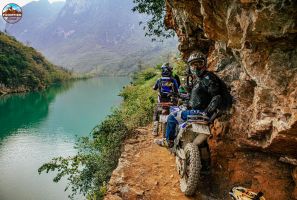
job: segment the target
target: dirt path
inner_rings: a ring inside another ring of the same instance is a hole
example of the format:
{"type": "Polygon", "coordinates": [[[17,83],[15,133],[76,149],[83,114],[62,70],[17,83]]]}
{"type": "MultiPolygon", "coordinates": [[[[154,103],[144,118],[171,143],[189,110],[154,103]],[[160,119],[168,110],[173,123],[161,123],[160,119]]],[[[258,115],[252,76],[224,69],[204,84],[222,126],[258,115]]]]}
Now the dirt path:
{"type": "Polygon", "coordinates": [[[107,200],[116,200],[121,199],[128,200],[132,199],[147,200],[188,200],[193,199],[206,200],[213,200],[213,199],[199,194],[191,198],[186,197],[179,189],[179,177],[175,168],[175,157],[166,149],[153,144],[153,137],[149,128],[139,128],[136,137],[126,141],[124,149],[117,168],[113,173],[109,185],[108,195],[104,198],[107,200]]]}

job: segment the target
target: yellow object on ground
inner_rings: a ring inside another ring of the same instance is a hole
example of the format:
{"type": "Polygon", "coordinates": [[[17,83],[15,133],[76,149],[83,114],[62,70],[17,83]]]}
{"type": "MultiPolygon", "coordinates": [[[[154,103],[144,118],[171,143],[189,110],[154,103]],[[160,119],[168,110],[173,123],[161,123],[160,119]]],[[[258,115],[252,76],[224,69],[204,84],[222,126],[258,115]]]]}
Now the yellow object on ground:
{"type": "Polygon", "coordinates": [[[252,191],[249,189],[242,187],[233,187],[229,193],[233,200],[265,200],[265,199],[262,192],[256,193],[252,191]]]}

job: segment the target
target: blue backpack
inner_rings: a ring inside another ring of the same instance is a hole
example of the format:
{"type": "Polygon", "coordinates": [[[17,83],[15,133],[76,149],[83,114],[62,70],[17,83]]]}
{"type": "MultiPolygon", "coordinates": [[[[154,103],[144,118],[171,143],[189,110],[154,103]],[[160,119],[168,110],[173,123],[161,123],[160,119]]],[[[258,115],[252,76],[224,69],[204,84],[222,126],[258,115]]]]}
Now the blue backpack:
{"type": "Polygon", "coordinates": [[[168,96],[168,94],[171,94],[175,92],[174,87],[174,80],[172,78],[168,77],[163,77],[160,79],[159,90],[160,94],[163,96],[168,96]]]}

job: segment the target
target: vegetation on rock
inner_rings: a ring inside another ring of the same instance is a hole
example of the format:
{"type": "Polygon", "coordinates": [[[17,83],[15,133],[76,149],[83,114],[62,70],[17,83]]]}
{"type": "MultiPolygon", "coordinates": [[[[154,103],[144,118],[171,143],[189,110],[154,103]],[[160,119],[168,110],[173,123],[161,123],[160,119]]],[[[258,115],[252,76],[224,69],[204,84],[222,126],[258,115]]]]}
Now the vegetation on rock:
{"type": "Polygon", "coordinates": [[[31,47],[25,46],[12,37],[0,32],[0,93],[5,93],[5,91],[29,91],[43,89],[53,83],[61,82],[70,78],[71,77],[71,73],[52,64],[45,59],[41,54],[31,47]]]}
{"type": "MultiPolygon", "coordinates": [[[[136,4],[135,6],[132,10],[135,12],[143,13],[148,15],[152,18],[151,19],[147,21],[145,26],[143,27],[146,31],[145,35],[151,37],[152,37],[153,42],[157,38],[167,38],[172,37],[175,35],[174,31],[170,30],[167,29],[164,24],[164,18],[166,13],[165,6],[165,0],[132,0],[134,1],[132,2],[136,4]]],[[[142,24],[142,22],[139,23],[142,24]]]]}
{"type": "Polygon", "coordinates": [[[39,173],[45,172],[56,171],[58,172],[53,181],[57,182],[63,177],[67,177],[72,193],[69,198],[73,198],[76,194],[81,193],[89,199],[102,199],[102,198],[106,191],[106,184],[110,178],[113,171],[116,167],[121,153],[121,149],[123,140],[133,133],[133,129],[139,126],[147,125],[152,119],[153,110],[157,95],[152,89],[152,87],[158,77],[158,73],[156,69],[150,68],[146,70],[138,73],[133,76],[133,82],[124,88],[120,95],[123,97],[124,101],[118,108],[113,110],[112,114],[107,117],[101,124],[94,128],[89,137],[83,137],[78,140],[76,146],[78,150],[78,154],[72,157],[62,158],[64,157],[58,157],[43,165],[38,169],[39,173]]]}

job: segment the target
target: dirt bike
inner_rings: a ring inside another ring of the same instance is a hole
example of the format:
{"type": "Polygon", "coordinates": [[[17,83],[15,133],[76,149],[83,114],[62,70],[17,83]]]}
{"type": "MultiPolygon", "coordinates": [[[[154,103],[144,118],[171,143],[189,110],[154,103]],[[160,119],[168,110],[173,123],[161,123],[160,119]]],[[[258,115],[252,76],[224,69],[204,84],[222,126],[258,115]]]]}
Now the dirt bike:
{"type": "Polygon", "coordinates": [[[180,125],[179,126],[172,150],[176,157],[176,164],[177,170],[180,176],[180,189],[185,195],[190,196],[194,194],[198,185],[201,171],[202,167],[208,167],[203,165],[203,163],[207,165],[210,161],[210,153],[208,145],[207,140],[211,135],[209,124],[210,121],[213,117],[210,119],[206,116],[201,114],[202,115],[189,115],[186,122],[180,125]]]}
{"type": "Polygon", "coordinates": [[[164,138],[166,133],[167,118],[170,113],[170,107],[174,105],[173,104],[172,102],[161,102],[159,103],[158,104],[158,108],[160,108],[161,114],[159,116],[159,126],[161,126],[157,129],[159,130],[159,134],[161,134],[164,138]]]}
{"type": "Polygon", "coordinates": [[[171,111],[172,113],[172,108],[174,108],[177,104],[178,102],[177,95],[170,94],[170,101],[163,102],[159,102],[157,105],[158,107],[158,111],[162,114],[159,114],[158,129],[158,135],[161,134],[164,138],[166,133],[167,119],[167,118],[171,111]]]}

